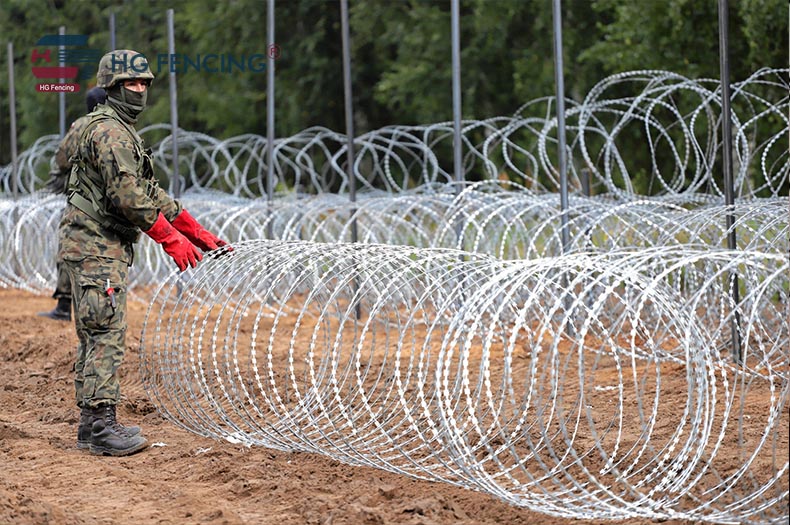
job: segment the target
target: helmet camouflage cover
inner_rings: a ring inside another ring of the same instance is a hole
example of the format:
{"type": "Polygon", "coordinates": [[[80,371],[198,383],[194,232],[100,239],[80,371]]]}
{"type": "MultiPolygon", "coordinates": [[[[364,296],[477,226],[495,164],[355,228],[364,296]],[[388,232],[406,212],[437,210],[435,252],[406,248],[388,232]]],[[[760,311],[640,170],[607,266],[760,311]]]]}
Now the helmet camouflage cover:
{"type": "Polygon", "coordinates": [[[108,89],[119,82],[124,80],[135,79],[142,79],[150,82],[154,77],[147,60],[142,54],[132,50],[116,50],[108,53],[103,56],[99,63],[97,75],[97,87],[108,89]]]}

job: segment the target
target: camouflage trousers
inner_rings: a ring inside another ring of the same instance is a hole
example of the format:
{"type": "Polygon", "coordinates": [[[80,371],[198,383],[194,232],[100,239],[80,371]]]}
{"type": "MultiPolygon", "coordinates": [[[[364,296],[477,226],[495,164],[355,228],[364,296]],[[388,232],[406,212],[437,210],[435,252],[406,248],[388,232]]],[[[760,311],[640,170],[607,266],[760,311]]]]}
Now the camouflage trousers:
{"type": "Polygon", "coordinates": [[[76,330],[79,341],[75,365],[75,388],[76,402],[79,407],[95,408],[104,405],[117,404],[120,397],[120,387],[117,374],[125,353],[125,337],[127,328],[126,313],[128,266],[124,261],[100,257],[87,257],[79,261],[64,261],[71,283],[76,330]],[[115,308],[106,290],[108,279],[115,292],[115,308]]]}
{"type": "MultiPolygon", "coordinates": [[[[59,239],[58,254],[59,254],[56,260],[57,278],[56,288],[52,296],[55,299],[67,299],[71,300],[71,286],[70,277],[64,262],[60,257],[61,250],[60,245],[60,241],[59,239]]],[[[61,212],[61,220],[63,214],[61,212]]]]}
{"type": "Polygon", "coordinates": [[[56,266],[57,268],[57,281],[55,290],[52,296],[55,299],[72,299],[70,276],[64,263],[59,261],[56,266]]]}

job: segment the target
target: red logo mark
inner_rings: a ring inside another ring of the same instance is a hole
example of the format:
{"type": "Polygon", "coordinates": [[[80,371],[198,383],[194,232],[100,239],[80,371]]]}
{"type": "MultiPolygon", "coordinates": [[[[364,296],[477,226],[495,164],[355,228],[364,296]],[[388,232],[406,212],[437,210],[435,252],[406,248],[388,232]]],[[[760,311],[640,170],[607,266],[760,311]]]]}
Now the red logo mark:
{"type": "Polygon", "coordinates": [[[45,62],[51,62],[51,51],[52,50],[48,49],[41,54],[37,49],[33,49],[31,56],[31,62],[35,63],[39,58],[43,58],[45,62]]]}
{"type": "Polygon", "coordinates": [[[61,78],[68,79],[75,78],[79,72],[79,67],[70,67],[33,67],[31,68],[33,75],[37,78],[61,78]]]}

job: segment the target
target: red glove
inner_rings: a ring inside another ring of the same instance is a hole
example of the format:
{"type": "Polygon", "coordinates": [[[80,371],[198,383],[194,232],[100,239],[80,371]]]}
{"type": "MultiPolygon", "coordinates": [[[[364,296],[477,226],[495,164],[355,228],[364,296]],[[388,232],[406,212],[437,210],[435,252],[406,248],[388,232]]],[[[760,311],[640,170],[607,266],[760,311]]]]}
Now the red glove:
{"type": "Polygon", "coordinates": [[[146,234],[159,244],[161,244],[166,253],[172,257],[182,272],[189,265],[194,268],[198,261],[202,260],[202,255],[197,249],[185,236],[180,233],[169,223],[161,212],[160,212],[154,225],[148,230],[144,232],[146,234]]]}
{"type": "MultiPolygon", "coordinates": [[[[172,221],[172,225],[195,245],[204,251],[210,251],[227,245],[227,243],[202,227],[186,210],[182,210],[182,212],[172,221]]],[[[231,247],[228,251],[232,251],[231,247]]]]}

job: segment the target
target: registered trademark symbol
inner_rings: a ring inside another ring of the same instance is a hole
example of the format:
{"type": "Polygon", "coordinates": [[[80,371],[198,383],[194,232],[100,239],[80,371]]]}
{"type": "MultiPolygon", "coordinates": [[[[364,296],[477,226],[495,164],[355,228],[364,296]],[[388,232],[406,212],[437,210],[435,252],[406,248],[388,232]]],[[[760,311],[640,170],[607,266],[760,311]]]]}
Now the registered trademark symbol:
{"type": "Polygon", "coordinates": [[[281,47],[276,44],[272,44],[268,46],[268,56],[272,59],[278,59],[281,55],[281,47]]]}

